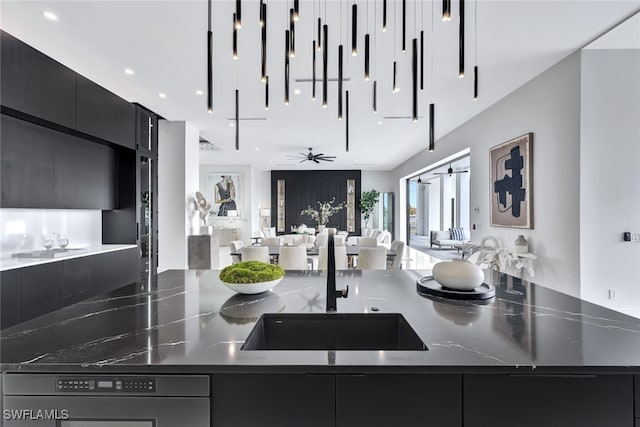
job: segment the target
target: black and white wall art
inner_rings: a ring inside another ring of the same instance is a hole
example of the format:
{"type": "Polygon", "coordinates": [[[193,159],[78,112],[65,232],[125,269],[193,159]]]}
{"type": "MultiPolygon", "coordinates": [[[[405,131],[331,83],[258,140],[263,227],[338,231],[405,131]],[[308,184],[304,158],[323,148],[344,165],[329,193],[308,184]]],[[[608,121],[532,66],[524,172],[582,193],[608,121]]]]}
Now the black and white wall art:
{"type": "Polygon", "coordinates": [[[220,217],[241,217],[240,209],[241,203],[241,174],[236,172],[234,173],[210,173],[207,177],[207,197],[212,206],[211,218],[220,217]]]}
{"type": "Polygon", "coordinates": [[[528,133],[498,145],[490,148],[490,163],[491,226],[521,228],[533,228],[533,219],[532,156],[533,133],[528,133]]]}

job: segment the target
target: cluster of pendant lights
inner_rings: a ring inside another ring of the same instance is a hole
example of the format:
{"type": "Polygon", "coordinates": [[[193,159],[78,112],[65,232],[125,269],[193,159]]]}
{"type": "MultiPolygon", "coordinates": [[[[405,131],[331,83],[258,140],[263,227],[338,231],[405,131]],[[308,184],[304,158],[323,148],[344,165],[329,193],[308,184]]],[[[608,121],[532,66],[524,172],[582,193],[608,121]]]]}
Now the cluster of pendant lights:
{"type": "MultiPolygon", "coordinates": [[[[328,25],[322,22],[322,17],[317,17],[317,37],[312,44],[312,99],[316,98],[316,51],[322,50],[322,107],[327,108],[328,88],[328,25]]],[[[424,61],[425,41],[424,30],[421,29],[419,43],[417,38],[412,38],[412,60],[411,64],[412,76],[412,119],[415,123],[418,119],[418,87],[424,91],[424,61]]],[[[295,57],[295,39],[296,23],[300,20],[299,0],[293,0],[293,7],[288,10],[289,25],[285,32],[284,81],[284,104],[289,105],[290,81],[290,58],[295,57]]],[[[266,69],[267,47],[267,2],[260,0],[261,54],[261,81],[265,83],[265,108],[269,109],[269,77],[266,69]]],[[[213,113],[213,35],[211,26],[212,12],[212,0],[208,0],[208,20],[207,43],[208,47],[207,100],[207,111],[213,113]]],[[[464,78],[465,20],[465,0],[459,0],[459,62],[458,77],[464,78]]],[[[236,9],[233,15],[233,32],[232,36],[233,58],[238,60],[238,30],[242,28],[241,15],[242,0],[235,0],[236,9]]],[[[339,44],[338,49],[338,119],[343,120],[343,45],[339,44]]],[[[353,0],[351,17],[351,51],[353,56],[357,55],[357,26],[358,8],[356,0],[353,0]]],[[[370,34],[366,33],[364,39],[364,79],[368,81],[370,77],[370,34]]],[[[435,151],[434,137],[435,103],[429,103],[429,151],[435,151]]],[[[239,151],[239,90],[235,89],[235,148],[239,151]]],[[[406,52],[406,0],[402,0],[402,51],[406,52]]],[[[346,124],[346,151],[349,151],[349,89],[345,93],[346,124]]],[[[442,0],[442,21],[451,21],[451,0],[442,0]]],[[[382,0],[382,31],[386,33],[388,9],[387,0],[382,0]]],[[[394,30],[393,92],[397,92],[397,62],[395,58],[395,28],[394,30]]],[[[473,99],[478,99],[478,66],[474,65],[473,99]]],[[[377,113],[377,80],[373,80],[373,111],[377,113]]],[[[476,44],[475,52],[477,65],[477,0],[475,0],[476,10],[475,16],[476,44]]],[[[433,68],[433,48],[431,54],[431,63],[433,68]]],[[[394,23],[395,19],[395,2],[394,4],[394,23]]]]}

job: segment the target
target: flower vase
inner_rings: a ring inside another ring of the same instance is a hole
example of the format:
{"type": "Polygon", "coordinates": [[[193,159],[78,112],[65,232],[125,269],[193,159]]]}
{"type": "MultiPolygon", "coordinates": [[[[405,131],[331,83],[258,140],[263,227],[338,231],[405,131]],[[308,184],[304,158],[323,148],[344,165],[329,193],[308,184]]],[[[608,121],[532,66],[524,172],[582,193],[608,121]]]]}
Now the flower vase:
{"type": "Polygon", "coordinates": [[[324,232],[326,226],[324,225],[318,225],[318,232],[319,234],[324,232]]]}
{"type": "Polygon", "coordinates": [[[528,242],[524,237],[523,235],[518,235],[518,236],[515,241],[514,252],[517,253],[528,253],[529,249],[528,248],[528,242]]]}

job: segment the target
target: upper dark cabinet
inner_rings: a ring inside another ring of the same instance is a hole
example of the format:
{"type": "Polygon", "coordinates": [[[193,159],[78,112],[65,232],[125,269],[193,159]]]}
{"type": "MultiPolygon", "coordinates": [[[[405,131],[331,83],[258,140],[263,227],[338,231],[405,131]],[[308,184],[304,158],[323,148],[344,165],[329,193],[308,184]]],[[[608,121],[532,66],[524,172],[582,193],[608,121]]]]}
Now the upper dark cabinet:
{"type": "Polygon", "coordinates": [[[71,128],[75,128],[76,120],[76,73],[68,68],[5,32],[0,31],[1,87],[0,103],[5,106],[42,119],[71,128]]]}
{"type": "Polygon", "coordinates": [[[77,114],[76,129],[82,132],[125,147],[135,149],[135,121],[136,115],[135,106],[84,77],[77,75],[77,114]]]}
{"type": "Polygon", "coordinates": [[[157,140],[158,120],[158,116],[154,113],[139,106],[136,106],[136,147],[139,151],[148,153],[149,154],[157,153],[157,140]]]}

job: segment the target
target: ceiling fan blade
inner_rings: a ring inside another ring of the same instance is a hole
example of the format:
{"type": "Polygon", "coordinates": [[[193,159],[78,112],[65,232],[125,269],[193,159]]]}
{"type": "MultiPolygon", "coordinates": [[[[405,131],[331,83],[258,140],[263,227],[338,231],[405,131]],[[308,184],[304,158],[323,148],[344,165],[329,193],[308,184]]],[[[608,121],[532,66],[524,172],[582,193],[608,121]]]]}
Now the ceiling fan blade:
{"type": "Polygon", "coordinates": [[[305,158],[301,160],[300,160],[299,164],[300,163],[304,162],[308,160],[309,159],[305,158]]]}
{"type": "Polygon", "coordinates": [[[324,156],[324,153],[319,153],[314,155],[315,157],[324,156]]]}
{"type": "Polygon", "coordinates": [[[314,157],[313,161],[317,163],[321,163],[316,159],[314,157]]]}

